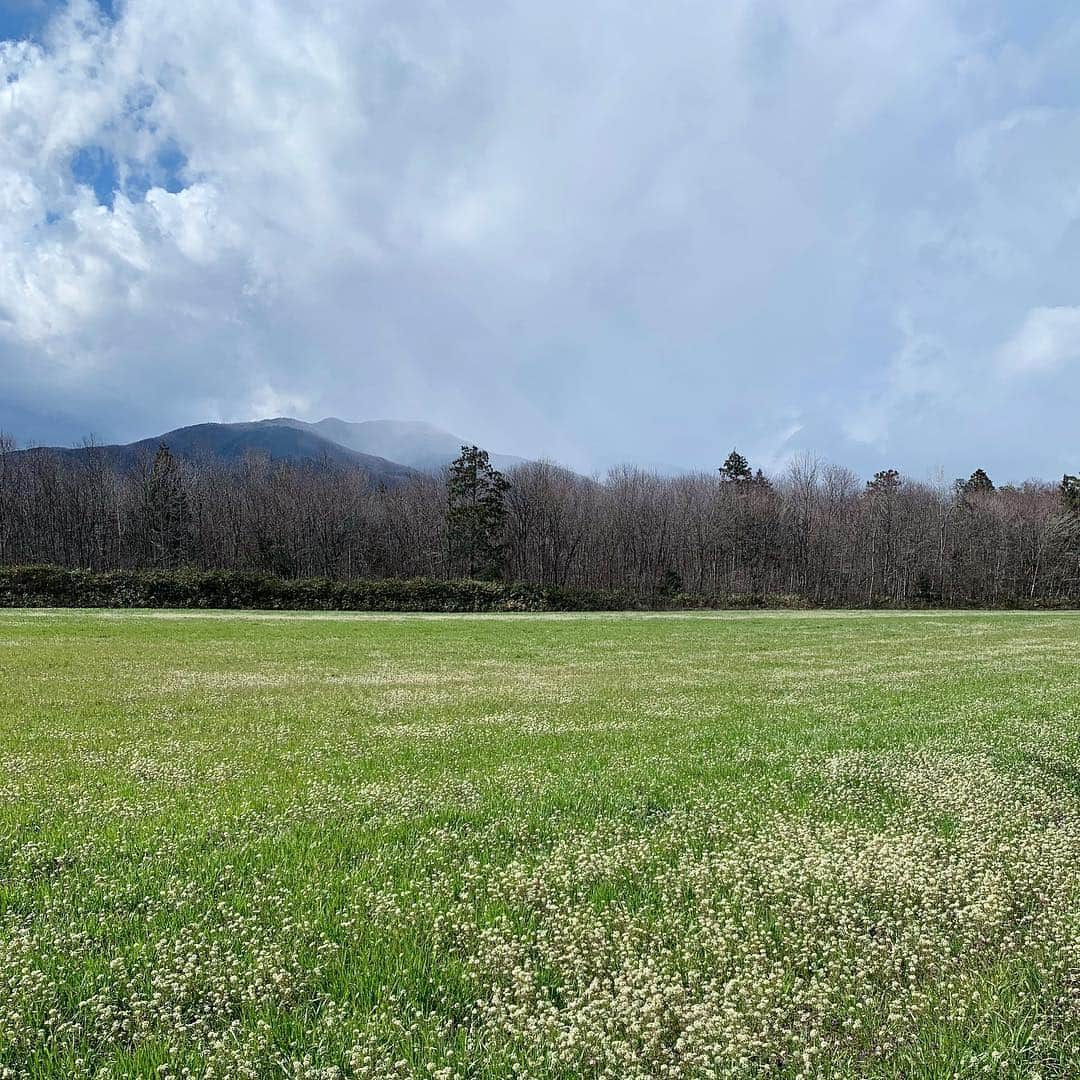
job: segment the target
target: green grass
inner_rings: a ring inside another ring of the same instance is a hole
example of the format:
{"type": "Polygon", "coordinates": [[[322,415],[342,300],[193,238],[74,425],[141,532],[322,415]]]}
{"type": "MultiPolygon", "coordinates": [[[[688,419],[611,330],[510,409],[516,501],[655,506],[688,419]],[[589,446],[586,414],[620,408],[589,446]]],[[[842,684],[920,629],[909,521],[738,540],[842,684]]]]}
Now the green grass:
{"type": "Polygon", "coordinates": [[[386,617],[0,612],[0,1077],[436,1077],[1076,1077],[1080,1072],[1080,616],[1065,614],[855,614],[386,617]]]}

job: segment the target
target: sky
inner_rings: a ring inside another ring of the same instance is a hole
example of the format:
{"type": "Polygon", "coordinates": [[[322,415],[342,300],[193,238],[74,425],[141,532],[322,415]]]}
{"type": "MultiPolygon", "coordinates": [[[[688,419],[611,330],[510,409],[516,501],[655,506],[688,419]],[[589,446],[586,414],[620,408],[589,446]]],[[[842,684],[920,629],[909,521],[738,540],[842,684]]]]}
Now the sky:
{"type": "Polygon", "coordinates": [[[589,0],[157,0],[0,0],[0,425],[22,444],[133,440],[189,423],[270,416],[426,419],[498,451],[551,458],[588,472],[622,462],[715,469],[733,446],[770,472],[806,452],[869,474],[891,466],[918,478],[963,476],[982,466],[995,480],[1054,479],[1080,468],[1080,7],[1065,0],[674,0],[664,3],[589,0]]]}

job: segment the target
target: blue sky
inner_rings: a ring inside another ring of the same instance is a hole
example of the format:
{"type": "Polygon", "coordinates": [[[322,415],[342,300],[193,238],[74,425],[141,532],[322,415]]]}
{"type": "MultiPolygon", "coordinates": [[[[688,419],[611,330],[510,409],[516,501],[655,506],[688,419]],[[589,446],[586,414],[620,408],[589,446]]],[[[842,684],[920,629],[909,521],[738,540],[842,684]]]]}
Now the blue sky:
{"type": "MultiPolygon", "coordinates": [[[[65,6],[62,0],[4,0],[0,6],[0,39],[9,40],[18,40],[30,38],[39,40],[43,37],[51,18],[57,11],[65,6]]],[[[98,0],[97,8],[104,14],[112,16],[117,6],[112,0],[98,0]]]]}
{"type": "Polygon", "coordinates": [[[626,461],[715,468],[734,444],[769,470],[806,451],[866,473],[889,466],[922,477],[963,475],[981,465],[1000,481],[1080,469],[1080,76],[1080,12],[1070,3],[742,0],[629,6],[608,0],[525,2],[266,0],[261,4],[127,0],[112,10],[88,1],[6,0],[0,19],[0,426],[24,442],[132,439],[186,423],[273,415],[426,418],[498,450],[553,457],[587,471],[626,461]]]}
{"type": "Polygon", "coordinates": [[[18,39],[40,34],[56,4],[40,0],[6,0],[0,11],[0,38],[9,39],[18,39]]]}

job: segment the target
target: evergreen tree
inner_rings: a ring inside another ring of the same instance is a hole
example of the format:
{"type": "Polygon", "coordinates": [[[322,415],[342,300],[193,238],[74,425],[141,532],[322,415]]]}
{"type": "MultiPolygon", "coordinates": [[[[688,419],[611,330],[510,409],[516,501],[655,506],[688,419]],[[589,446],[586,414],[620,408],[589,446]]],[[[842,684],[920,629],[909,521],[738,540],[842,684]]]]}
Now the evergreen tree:
{"type": "Polygon", "coordinates": [[[187,497],[180,467],[164,442],[159,446],[143,486],[143,508],[146,538],[152,565],[171,568],[180,564],[187,553],[190,525],[187,497]]]}
{"type": "Polygon", "coordinates": [[[1080,476],[1067,474],[1063,477],[1060,487],[1062,504],[1067,513],[1080,517],[1080,476]]]}
{"type": "Polygon", "coordinates": [[[726,483],[746,483],[753,480],[753,474],[747,459],[734,448],[719,471],[721,480],[726,483]]]}
{"type": "Polygon", "coordinates": [[[889,469],[876,472],[872,480],[867,481],[866,488],[867,494],[871,496],[891,496],[898,490],[901,484],[901,478],[899,472],[895,469],[889,469]]]}
{"type": "Polygon", "coordinates": [[[995,486],[986,472],[982,468],[977,468],[966,481],[958,481],[958,490],[960,494],[971,494],[990,493],[995,490],[995,486]]]}
{"type": "Polygon", "coordinates": [[[506,515],[505,497],[510,486],[503,474],[490,465],[488,453],[475,446],[463,446],[459,457],[451,464],[448,478],[447,529],[450,570],[452,574],[460,572],[469,577],[493,578],[498,576],[502,533],[506,515]]]}

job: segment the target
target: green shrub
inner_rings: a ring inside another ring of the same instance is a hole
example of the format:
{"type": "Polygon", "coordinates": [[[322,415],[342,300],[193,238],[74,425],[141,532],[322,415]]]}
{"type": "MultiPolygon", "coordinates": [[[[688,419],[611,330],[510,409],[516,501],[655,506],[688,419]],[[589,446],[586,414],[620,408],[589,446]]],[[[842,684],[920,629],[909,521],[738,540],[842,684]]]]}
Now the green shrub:
{"type": "Polygon", "coordinates": [[[0,567],[0,607],[61,607],[341,610],[420,612],[448,612],[618,610],[651,605],[624,594],[591,590],[551,589],[537,586],[473,580],[444,581],[425,578],[340,581],[323,578],[288,580],[257,573],[239,571],[159,570],[98,572],[49,566],[0,567]]]}
{"type": "MultiPolygon", "coordinates": [[[[294,610],[413,612],[544,612],[717,609],[805,609],[815,606],[805,598],[794,594],[701,594],[662,588],[644,596],[623,590],[557,587],[475,580],[437,580],[433,578],[341,580],[324,578],[284,579],[257,572],[218,570],[133,570],[100,572],[43,565],[39,566],[0,566],[0,607],[77,607],[294,610]]],[[[914,596],[908,607],[935,607],[926,596],[914,596]]],[[[1027,606],[1050,608],[1071,605],[1042,600],[1027,606]]]]}

